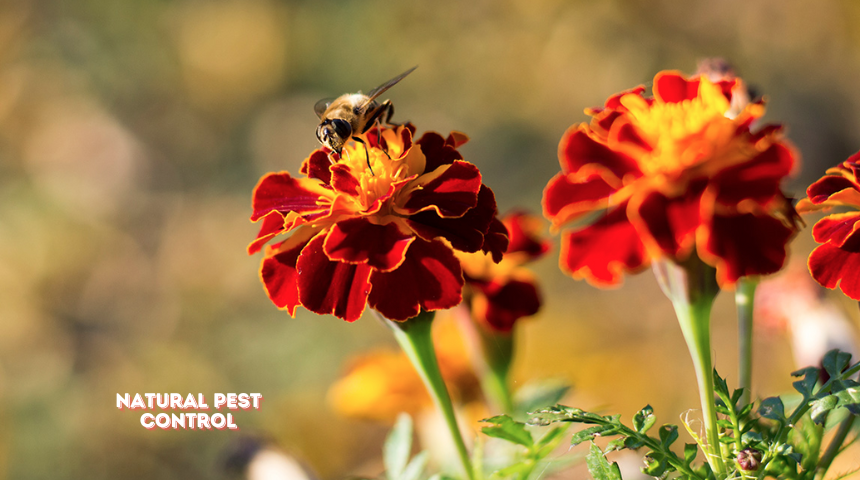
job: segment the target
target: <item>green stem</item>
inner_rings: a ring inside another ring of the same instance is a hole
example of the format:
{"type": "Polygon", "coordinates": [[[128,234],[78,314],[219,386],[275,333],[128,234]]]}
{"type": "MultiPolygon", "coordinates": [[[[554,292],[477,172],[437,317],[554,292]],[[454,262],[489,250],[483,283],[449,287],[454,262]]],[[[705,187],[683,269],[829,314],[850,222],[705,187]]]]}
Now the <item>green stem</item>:
{"type": "Polygon", "coordinates": [[[513,414],[513,404],[508,383],[508,375],[512,357],[510,353],[513,349],[513,334],[493,334],[481,331],[481,337],[487,367],[481,374],[481,385],[484,392],[497,407],[501,409],[502,413],[513,414]],[[496,356],[493,352],[500,353],[496,356]]]}
{"type": "Polygon", "coordinates": [[[514,348],[514,341],[513,332],[495,332],[479,324],[472,316],[470,309],[464,306],[468,300],[464,300],[464,303],[454,309],[463,336],[469,347],[470,357],[473,368],[479,377],[482,391],[485,397],[498,412],[512,415],[514,409],[508,381],[510,368],[512,363],[514,348]]]}
{"type": "Polygon", "coordinates": [[[841,447],[851,428],[856,417],[849,412],[848,417],[841,422],[837,431],[827,449],[820,459],[815,477],[817,480],[824,479],[825,475],[831,464],[839,452],[841,447]]]}
{"type": "Polygon", "coordinates": [[[655,272],[663,290],[672,302],[692,359],[697,378],[705,431],[706,443],[702,447],[717,478],[726,478],[726,468],[721,452],[716,412],[713,368],[711,358],[710,329],[710,314],[713,303],[719,288],[716,283],[714,269],[704,263],[693,254],[690,258],[681,264],[665,261],[655,264],[655,272]]]}
{"type": "Polygon", "coordinates": [[[743,393],[740,399],[740,404],[745,405],[749,403],[751,397],[752,375],[752,351],[754,294],[758,283],[758,279],[744,278],[738,281],[735,298],[738,320],[739,358],[739,387],[743,389],[743,393]]]}
{"type": "Polygon", "coordinates": [[[473,472],[467,450],[458,426],[451,399],[439,369],[432,338],[432,321],[434,317],[434,312],[422,312],[417,316],[404,322],[386,321],[398,342],[419,374],[432,397],[436,406],[443,415],[460,459],[463,469],[469,480],[473,480],[473,472]]]}

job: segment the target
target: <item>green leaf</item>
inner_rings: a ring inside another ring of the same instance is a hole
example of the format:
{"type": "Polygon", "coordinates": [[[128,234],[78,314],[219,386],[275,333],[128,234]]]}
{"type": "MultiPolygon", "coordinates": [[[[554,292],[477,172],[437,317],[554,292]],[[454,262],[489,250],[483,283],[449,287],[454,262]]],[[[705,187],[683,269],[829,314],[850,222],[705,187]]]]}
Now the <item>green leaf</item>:
{"type": "Polygon", "coordinates": [[[671,446],[672,443],[678,439],[678,428],[676,425],[666,424],[661,426],[659,431],[659,435],[662,445],[667,448],[671,446]]]}
{"type": "Polygon", "coordinates": [[[786,421],[784,410],[784,405],[782,401],[779,397],[769,397],[762,401],[758,412],[762,417],[779,421],[784,422],[786,421]]]}
{"type": "Polygon", "coordinates": [[[658,477],[662,477],[665,473],[668,467],[668,463],[667,458],[663,454],[656,452],[651,452],[644,457],[645,467],[642,468],[642,472],[649,476],[658,477]]]}
{"type": "Polygon", "coordinates": [[[402,476],[410,457],[412,441],[412,422],[411,418],[408,414],[402,413],[398,416],[396,424],[392,430],[386,438],[383,449],[383,461],[386,471],[386,475],[389,480],[399,480],[402,476]]]}
{"type": "Polygon", "coordinates": [[[713,372],[714,376],[715,391],[721,396],[725,395],[727,398],[730,396],[726,380],[724,378],[720,377],[715,368],[713,372]]]}
{"type": "Polygon", "coordinates": [[[594,437],[603,435],[604,434],[610,434],[614,433],[615,427],[610,425],[598,425],[578,431],[574,433],[571,439],[571,446],[576,446],[586,441],[593,440],[594,437]]]}
{"type": "Polygon", "coordinates": [[[849,364],[851,357],[850,353],[840,351],[837,349],[829,351],[825,356],[822,363],[825,370],[830,376],[840,378],[841,373],[849,364]]]}
{"type": "Polygon", "coordinates": [[[488,436],[502,439],[531,448],[535,444],[531,435],[527,430],[525,423],[517,422],[507,415],[499,415],[480,421],[486,423],[490,423],[493,425],[482,428],[482,432],[488,436]]]}
{"type": "Polygon", "coordinates": [[[822,423],[825,419],[825,413],[839,407],[847,407],[853,414],[860,405],[860,387],[843,387],[837,392],[822,398],[815,400],[810,403],[810,414],[815,423],[822,423]]]}
{"type": "Polygon", "coordinates": [[[614,462],[610,464],[603,453],[598,446],[592,442],[586,461],[588,469],[592,476],[596,480],[622,480],[619,466],[614,462]]]}
{"type": "Polygon", "coordinates": [[[424,451],[416,455],[408,464],[402,474],[399,480],[418,480],[422,477],[429,458],[428,452],[424,451]]]}
{"type": "Polygon", "coordinates": [[[695,444],[685,444],[684,451],[684,462],[688,465],[694,460],[697,454],[698,450],[698,445],[694,443],[695,444]]]}
{"type": "Polygon", "coordinates": [[[791,373],[792,377],[804,377],[800,380],[796,381],[792,384],[797,391],[806,398],[813,396],[813,391],[819,377],[819,372],[818,368],[812,367],[808,367],[791,373]]]}
{"type": "Polygon", "coordinates": [[[531,412],[536,410],[554,405],[561,400],[571,387],[563,382],[556,380],[550,380],[537,383],[531,383],[527,384],[518,390],[514,396],[515,409],[519,412],[531,412]]]}
{"type": "Polygon", "coordinates": [[[582,416],[585,412],[581,409],[559,405],[545,408],[532,412],[528,413],[530,417],[527,421],[527,425],[540,426],[544,426],[559,422],[566,422],[575,421],[582,416]]]}
{"type": "Polygon", "coordinates": [[[742,388],[735,390],[732,395],[731,400],[732,404],[736,405],[742,395],[743,395],[744,389],[742,388]]]}
{"type": "Polygon", "coordinates": [[[656,417],[653,412],[653,408],[649,405],[647,405],[634,415],[633,422],[634,429],[640,433],[645,433],[656,423],[656,417]]]}

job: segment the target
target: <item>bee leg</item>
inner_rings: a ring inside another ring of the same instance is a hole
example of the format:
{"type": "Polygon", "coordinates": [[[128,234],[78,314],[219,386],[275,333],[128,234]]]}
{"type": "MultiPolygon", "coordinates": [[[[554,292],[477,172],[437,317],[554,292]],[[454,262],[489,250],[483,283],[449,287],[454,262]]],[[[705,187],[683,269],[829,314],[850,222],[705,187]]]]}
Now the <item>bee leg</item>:
{"type": "Polygon", "coordinates": [[[327,157],[332,165],[336,163],[332,155],[335,152],[329,152],[327,156],[327,157]]]}
{"type": "Polygon", "coordinates": [[[366,155],[366,159],[368,167],[373,177],[375,175],[372,169],[369,159],[369,153],[365,142],[361,139],[353,135],[352,139],[357,142],[361,143],[364,147],[366,155]]]}
{"type": "MultiPolygon", "coordinates": [[[[380,142],[383,151],[388,159],[391,160],[391,158],[387,150],[387,146],[386,144],[382,144],[381,140],[380,142]]],[[[376,126],[380,136],[381,138],[381,124],[379,119],[378,117],[375,121],[376,126]]]]}
{"type": "Polygon", "coordinates": [[[386,110],[386,115],[385,124],[393,126],[401,126],[397,124],[391,122],[392,115],[393,117],[394,109],[393,104],[390,103],[390,100],[386,100],[382,105],[386,110]]]}

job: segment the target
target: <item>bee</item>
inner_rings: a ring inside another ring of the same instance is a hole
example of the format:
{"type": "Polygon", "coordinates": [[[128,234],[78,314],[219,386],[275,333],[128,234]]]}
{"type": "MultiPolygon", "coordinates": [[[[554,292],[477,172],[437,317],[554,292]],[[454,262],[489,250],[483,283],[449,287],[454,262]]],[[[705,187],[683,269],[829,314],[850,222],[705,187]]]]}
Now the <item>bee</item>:
{"type": "MultiPolygon", "coordinates": [[[[391,120],[394,109],[389,99],[380,103],[375,101],[380,95],[399,82],[417,68],[416,66],[389,80],[366,94],[360,92],[352,94],[345,94],[333,99],[323,99],[315,104],[314,109],[321,121],[316,130],[316,135],[320,143],[339,155],[345,144],[350,138],[364,145],[367,156],[367,147],[364,141],[355,135],[364,134],[374,123],[384,120],[387,125],[392,125],[391,120]]],[[[369,155],[367,161],[370,168],[369,155]]]]}

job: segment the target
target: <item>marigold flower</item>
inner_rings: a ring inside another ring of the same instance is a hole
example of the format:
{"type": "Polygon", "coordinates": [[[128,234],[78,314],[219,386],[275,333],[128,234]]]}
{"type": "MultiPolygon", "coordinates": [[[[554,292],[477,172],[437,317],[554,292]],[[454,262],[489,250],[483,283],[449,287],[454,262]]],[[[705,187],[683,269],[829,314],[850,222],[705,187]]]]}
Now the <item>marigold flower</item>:
{"type": "Polygon", "coordinates": [[[451,133],[446,139],[432,131],[413,142],[413,125],[372,129],[365,137],[366,145],[349,142],[338,162],[332,165],[324,149],[315,150],[303,163],[300,172],[308,178],[294,178],[287,172],[271,173],[263,177],[254,190],[251,221],[263,221],[257,239],[247,248],[252,255],[279,234],[290,233],[286,239],[266,248],[260,275],[271,301],[294,316],[296,307],[302,306],[318,314],[331,314],[348,321],[359,319],[367,303],[389,319],[403,321],[425,311],[451,308],[462,301],[463,275],[453,251],[487,251],[500,259],[508,240],[497,224],[495,199],[491,190],[482,184],[480,171],[464,159],[456,149],[468,139],[461,133],[451,133]]]}
{"type": "Polygon", "coordinates": [[[839,287],[845,295],[855,300],[860,300],[860,237],[857,233],[860,223],[860,181],[857,176],[860,171],[860,151],[838,166],[827,170],[826,175],[808,187],[807,198],[800,201],[797,210],[804,213],[836,207],[851,207],[854,211],[828,215],[817,222],[813,228],[813,239],[820,244],[810,255],[808,265],[813,278],[823,286],[832,289],[839,287]]]}
{"type": "Polygon", "coordinates": [[[533,274],[521,266],[542,256],[550,249],[550,243],[542,235],[543,226],[540,219],[523,212],[515,212],[501,218],[509,236],[509,244],[501,262],[495,263],[490,256],[481,252],[457,254],[463,269],[466,283],[471,293],[471,314],[477,321],[493,330],[501,332],[510,332],[516,321],[520,318],[536,314],[541,304],[541,296],[533,274]]]}
{"type": "Polygon", "coordinates": [[[623,273],[637,272],[658,258],[682,261],[694,253],[716,269],[720,286],[730,286],[742,276],[773,273],[780,269],[786,259],[786,244],[796,230],[794,211],[780,189],[780,181],[792,171],[797,153],[782,136],[781,127],[772,125],[753,132],[750,125],[764,114],[763,102],[743,103],[736,100],[746,93],[740,78],[714,82],[702,77],[686,78],[678,72],[660,72],[654,79],[653,98],[643,96],[643,86],[611,96],[602,109],[585,110],[592,118],[591,122],[574,125],[565,133],[559,145],[560,173],[550,180],[544,192],[543,209],[555,228],[574,227],[563,234],[560,265],[566,273],[604,287],[620,284],[623,273]]]}

